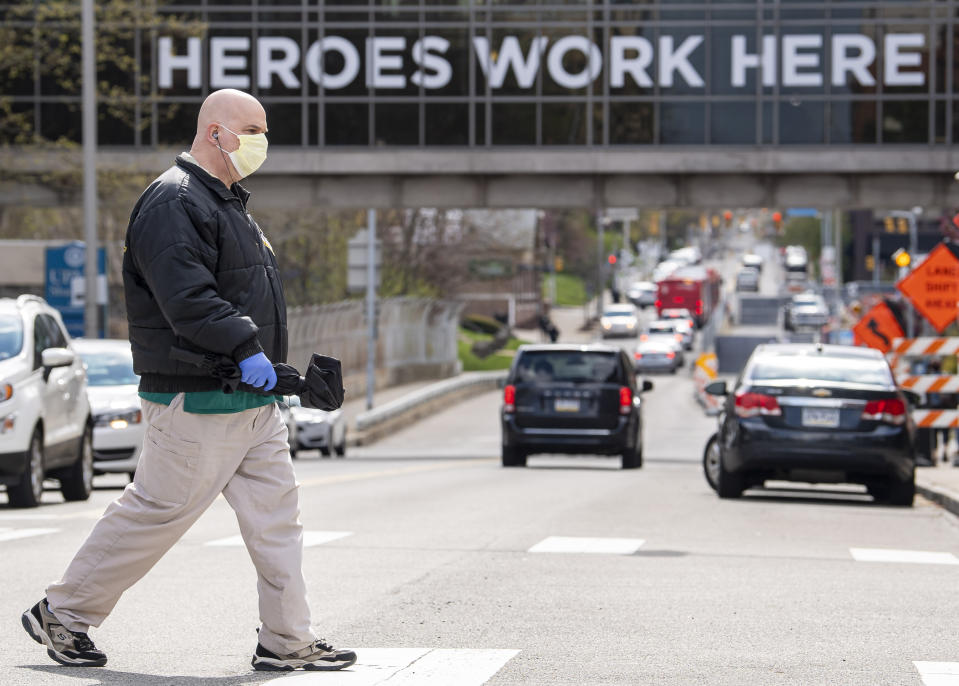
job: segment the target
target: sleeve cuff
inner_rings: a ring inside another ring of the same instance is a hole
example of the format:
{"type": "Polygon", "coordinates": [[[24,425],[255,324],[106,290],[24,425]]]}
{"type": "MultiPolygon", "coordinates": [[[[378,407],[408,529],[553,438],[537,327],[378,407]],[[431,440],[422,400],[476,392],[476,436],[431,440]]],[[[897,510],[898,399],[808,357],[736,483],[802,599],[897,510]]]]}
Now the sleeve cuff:
{"type": "Polygon", "coordinates": [[[238,363],[259,353],[264,352],[256,336],[254,336],[243,343],[233,351],[233,358],[238,363]]]}

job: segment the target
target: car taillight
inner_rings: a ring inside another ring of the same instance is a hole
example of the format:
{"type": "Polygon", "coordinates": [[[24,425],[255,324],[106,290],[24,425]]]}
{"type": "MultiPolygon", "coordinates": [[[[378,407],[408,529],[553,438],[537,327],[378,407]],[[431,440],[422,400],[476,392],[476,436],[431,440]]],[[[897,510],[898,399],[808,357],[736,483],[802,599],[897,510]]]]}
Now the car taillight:
{"type": "Polygon", "coordinates": [[[694,321],[691,319],[687,319],[687,325],[691,330],[694,325],[694,321]]]}
{"type": "Polygon", "coordinates": [[[697,300],[696,303],[696,314],[698,315],[702,315],[703,313],[703,301],[701,300],[697,300]]]}
{"type": "Polygon", "coordinates": [[[781,416],[782,412],[778,402],[776,398],[772,396],[758,393],[748,392],[741,392],[736,394],[735,401],[735,414],[743,419],[760,415],[767,416],[781,416]]]}
{"type": "Polygon", "coordinates": [[[675,352],[671,351],[669,351],[666,353],[666,357],[669,359],[674,359],[675,357],[675,352]]]}
{"type": "Polygon", "coordinates": [[[627,387],[621,387],[619,395],[620,407],[620,415],[628,415],[631,411],[633,403],[633,397],[631,389],[627,387]]]}
{"type": "Polygon", "coordinates": [[[662,301],[661,299],[657,299],[655,302],[655,306],[658,310],[659,309],[662,307],[662,301]]]}
{"type": "Polygon", "coordinates": [[[642,358],[643,354],[639,352],[635,352],[634,354],[634,358],[637,360],[643,359],[642,358]]]}
{"type": "Polygon", "coordinates": [[[682,334],[674,334],[675,339],[677,342],[681,342],[683,338],[682,334]]]}
{"type": "Polygon", "coordinates": [[[906,419],[906,407],[904,402],[896,397],[887,399],[875,400],[867,402],[862,414],[861,420],[878,421],[894,425],[901,425],[905,423],[906,419]]]}
{"type": "Polygon", "coordinates": [[[504,412],[510,413],[515,412],[515,405],[516,391],[515,386],[510,384],[505,386],[503,400],[504,405],[503,408],[504,412]]]}

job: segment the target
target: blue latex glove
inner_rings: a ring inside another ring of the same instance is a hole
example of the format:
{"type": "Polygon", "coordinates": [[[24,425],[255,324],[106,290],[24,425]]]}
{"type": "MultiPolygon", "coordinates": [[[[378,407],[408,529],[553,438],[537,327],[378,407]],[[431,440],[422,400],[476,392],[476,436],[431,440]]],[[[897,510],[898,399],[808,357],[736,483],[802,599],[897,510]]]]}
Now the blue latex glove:
{"type": "Polygon", "coordinates": [[[239,366],[241,373],[241,381],[248,385],[268,391],[276,385],[277,377],[272,365],[263,352],[260,352],[239,362],[239,366]]]}

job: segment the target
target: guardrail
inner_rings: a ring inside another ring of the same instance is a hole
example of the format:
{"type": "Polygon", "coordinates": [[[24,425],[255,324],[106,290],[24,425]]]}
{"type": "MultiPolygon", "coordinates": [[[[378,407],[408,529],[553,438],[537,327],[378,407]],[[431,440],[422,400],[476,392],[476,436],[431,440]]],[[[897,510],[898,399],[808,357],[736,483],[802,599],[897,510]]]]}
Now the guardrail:
{"type": "Polygon", "coordinates": [[[424,387],[360,414],[356,418],[356,435],[350,438],[350,445],[365,445],[378,440],[396,429],[433,412],[440,407],[444,407],[472,396],[479,392],[496,389],[501,381],[505,381],[507,374],[506,370],[485,372],[468,372],[424,387]]]}

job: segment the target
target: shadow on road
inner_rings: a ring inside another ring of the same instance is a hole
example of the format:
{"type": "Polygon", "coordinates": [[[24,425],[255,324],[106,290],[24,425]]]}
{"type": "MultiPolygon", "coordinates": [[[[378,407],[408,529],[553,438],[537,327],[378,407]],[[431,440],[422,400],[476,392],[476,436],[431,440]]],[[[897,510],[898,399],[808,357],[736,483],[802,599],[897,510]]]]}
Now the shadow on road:
{"type": "Polygon", "coordinates": [[[151,686],[227,686],[262,683],[294,672],[251,672],[244,674],[216,677],[211,676],[163,675],[156,675],[114,670],[102,668],[80,667],[74,668],[49,664],[42,665],[20,665],[15,668],[59,676],[75,678],[85,686],[128,686],[132,684],[151,686]]]}

